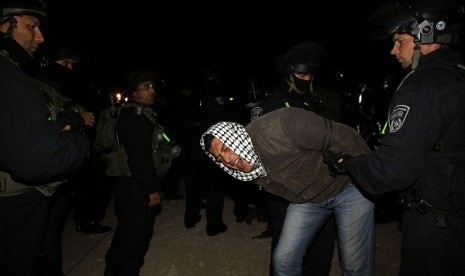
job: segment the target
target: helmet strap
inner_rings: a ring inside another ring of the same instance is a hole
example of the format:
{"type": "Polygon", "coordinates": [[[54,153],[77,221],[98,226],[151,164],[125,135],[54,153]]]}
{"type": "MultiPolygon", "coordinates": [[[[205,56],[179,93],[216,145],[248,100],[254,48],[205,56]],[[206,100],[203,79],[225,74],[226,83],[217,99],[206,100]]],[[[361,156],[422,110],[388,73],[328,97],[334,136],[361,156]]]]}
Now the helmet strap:
{"type": "MultiPolygon", "coordinates": [[[[302,89],[299,89],[296,84],[293,73],[292,72],[289,76],[289,79],[286,79],[286,82],[289,86],[288,92],[290,93],[291,92],[294,90],[295,91],[299,94],[305,94],[306,88],[305,91],[302,91],[302,89]]],[[[309,90],[308,90],[310,93],[313,92],[313,78],[309,83],[309,90]]]]}
{"type": "Polygon", "coordinates": [[[286,82],[289,86],[289,88],[287,92],[289,93],[293,91],[293,90],[297,91],[297,86],[296,88],[295,82],[293,78],[292,74],[293,73],[289,74],[289,79],[286,79],[286,82]]]}
{"type": "Polygon", "coordinates": [[[420,40],[416,37],[414,37],[414,41],[415,43],[413,55],[412,60],[412,69],[416,69],[417,66],[421,55],[421,47],[420,40]]]}
{"type": "Polygon", "coordinates": [[[8,28],[6,32],[3,36],[3,38],[12,37],[14,28],[16,27],[17,22],[16,18],[12,15],[10,16],[9,16],[1,22],[3,23],[8,22],[9,24],[8,28]]]}

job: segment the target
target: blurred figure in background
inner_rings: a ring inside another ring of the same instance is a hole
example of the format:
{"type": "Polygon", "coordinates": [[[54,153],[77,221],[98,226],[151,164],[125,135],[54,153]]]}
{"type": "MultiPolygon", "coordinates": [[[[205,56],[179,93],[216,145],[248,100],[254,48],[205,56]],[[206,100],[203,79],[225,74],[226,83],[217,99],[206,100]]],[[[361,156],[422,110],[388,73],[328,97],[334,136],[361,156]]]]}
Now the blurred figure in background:
{"type": "MultiPolygon", "coordinates": [[[[71,90],[74,84],[73,71],[73,64],[80,62],[80,57],[76,50],[71,45],[62,41],[50,39],[45,45],[46,58],[50,61],[35,73],[35,79],[48,99],[48,106],[52,114],[57,114],[65,110],[70,110],[79,114],[84,120],[84,130],[93,126],[95,122],[94,115],[90,112],[86,111],[81,105],[70,98],[72,94],[71,90]]],[[[71,205],[71,198],[76,185],[81,184],[72,182],[74,172],[68,179],[61,184],[50,198],[50,210],[48,215],[46,232],[40,253],[39,271],[38,275],[63,275],[62,268],[62,250],[61,237],[65,221],[69,212],[71,205]]]]}
{"type": "MultiPolygon", "coordinates": [[[[329,56],[319,43],[308,41],[303,41],[289,48],[285,55],[278,57],[276,61],[278,70],[283,76],[274,88],[271,94],[263,99],[259,105],[252,109],[251,116],[252,121],[273,110],[286,107],[295,107],[312,111],[320,115],[336,121],[341,120],[336,115],[340,114],[340,106],[336,105],[334,109],[328,108],[328,94],[321,88],[316,85],[317,79],[321,72],[321,67],[329,62],[329,56]]],[[[328,275],[331,268],[336,236],[336,229],[334,216],[330,215],[328,220],[319,225],[320,230],[312,244],[307,250],[302,263],[302,275],[328,275]]],[[[278,243],[289,202],[285,199],[268,192],[267,200],[272,242],[272,254],[278,243]]],[[[273,267],[270,267],[270,275],[274,275],[273,267]]],[[[260,237],[266,237],[268,233],[263,233],[260,237]]]]}
{"type": "Polygon", "coordinates": [[[198,142],[202,134],[211,123],[230,118],[231,111],[226,96],[224,82],[224,72],[219,67],[210,66],[202,70],[199,84],[192,87],[187,86],[181,91],[180,98],[176,107],[176,121],[174,129],[178,132],[177,137],[182,137],[185,151],[185,168],[184,177],[186,189],[186,203],[184,219],[185,228],[193,228],[201,219],[200,212],[206,198],[206,218],[207,224],[206,231],[207,235],[214,236],[227,230],[227,226],[223,220],[223,212],[225,193],[225,186],[228,180],[223,172],[211,164],[198,146],[198,142]]]}

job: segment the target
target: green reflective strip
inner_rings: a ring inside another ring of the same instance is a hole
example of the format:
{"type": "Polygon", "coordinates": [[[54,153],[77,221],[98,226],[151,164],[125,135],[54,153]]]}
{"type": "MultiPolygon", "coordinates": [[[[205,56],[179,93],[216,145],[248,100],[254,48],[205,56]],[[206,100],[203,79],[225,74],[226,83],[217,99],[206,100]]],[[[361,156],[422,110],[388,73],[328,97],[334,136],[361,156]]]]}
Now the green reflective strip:
{"type": "Polygon", "coordinates": [[[382,133],[384,135],[386,130],[388,126],[388,122],[386,121],[381,131],[381,135],[382,133]]]}
{"type": "Polygon", "coordinates": [[[163,139],[164,137],[165,141],[170,142],[171,141],[167,134],[163,132],[162,131],[163,139]]]}
{"type": "Polygon", "coordinates": [[[285,102],[285,106],[288,107],[290,107],[290,104],[287,102],[285,102]]]}

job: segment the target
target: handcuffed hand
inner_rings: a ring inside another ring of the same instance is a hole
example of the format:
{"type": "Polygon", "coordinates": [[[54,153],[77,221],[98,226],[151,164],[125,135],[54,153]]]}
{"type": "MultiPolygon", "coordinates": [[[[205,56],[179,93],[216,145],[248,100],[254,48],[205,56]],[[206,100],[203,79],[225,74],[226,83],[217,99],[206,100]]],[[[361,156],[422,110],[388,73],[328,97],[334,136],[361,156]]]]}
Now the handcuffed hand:
{"type": "Polygon", "coordinates": [[[351,158],[351,156],[349,155],[337,152],[329,151],[325,151],[322,153],[323,159],[323,160],[328,166],[331,172],[331,175],[334,176],[338,175],[347,174],[348,172],[345,167],[343,162],[351,158]]]}

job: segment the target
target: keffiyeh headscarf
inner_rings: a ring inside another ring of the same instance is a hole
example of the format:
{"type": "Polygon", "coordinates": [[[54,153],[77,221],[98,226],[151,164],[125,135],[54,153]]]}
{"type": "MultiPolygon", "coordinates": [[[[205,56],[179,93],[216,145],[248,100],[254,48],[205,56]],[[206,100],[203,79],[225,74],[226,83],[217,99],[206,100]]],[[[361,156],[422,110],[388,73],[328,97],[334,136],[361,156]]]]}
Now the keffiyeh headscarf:
{"type": "Polygon", "coordinates": [[[254,151],[252,142],[250,137],[243,126],[237,123],[231,122],[220,122],[211,126],[201,137],[200,144],[205,153],[226,172],[237,179],[243,181],[250,181],[266,174],[261,162],[258,156],[254,151]],[[214,156],[209,153],[205,147],[204,138],[205,134],[210,134],[216,137],[235,153],[252,165],[254,169],[251,172],[247,173],[231,169],[215,159],[214,156]]]}

